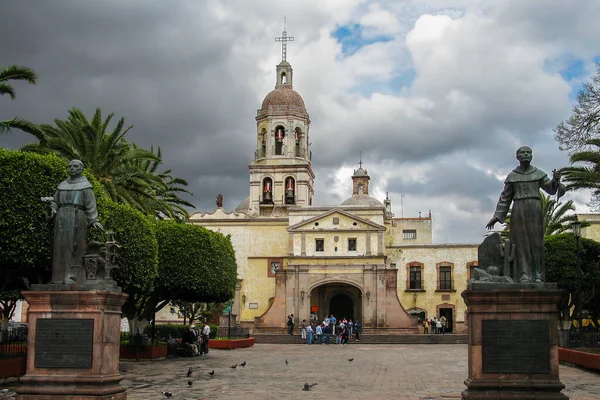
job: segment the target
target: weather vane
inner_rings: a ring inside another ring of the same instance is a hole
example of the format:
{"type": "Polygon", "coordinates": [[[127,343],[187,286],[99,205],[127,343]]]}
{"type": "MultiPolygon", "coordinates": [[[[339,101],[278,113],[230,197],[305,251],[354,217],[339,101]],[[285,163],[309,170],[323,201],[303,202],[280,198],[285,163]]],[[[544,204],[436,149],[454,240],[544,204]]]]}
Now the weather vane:
{"type": "Polygon", "coordinates": [[[290,41],[294,41],[294,37],[289,37],[287,36],[286,25],[286,19],[284,16],[284,29],[282,32],[282,36],[280,37],[276,37],[275,40],[277,42],[282,42],[282,61],[286,61],[287,47],[287,42],[290,41]]]}

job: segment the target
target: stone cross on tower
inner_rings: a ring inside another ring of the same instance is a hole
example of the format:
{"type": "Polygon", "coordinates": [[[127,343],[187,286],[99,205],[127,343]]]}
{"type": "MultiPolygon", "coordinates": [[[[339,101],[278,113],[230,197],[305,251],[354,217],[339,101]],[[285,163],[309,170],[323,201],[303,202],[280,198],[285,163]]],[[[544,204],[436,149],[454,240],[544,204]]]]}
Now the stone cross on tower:
{"type": "Polygon", "coordinates": [[[360,159],[359,163],[359,167],[362,168],[362,163],[363,165],[362,158],[362,152],[360,152],[359,155],[359,159],[360,159]]]}
{"type": "Polygon", "coordinates": [[[284,16],[284,29],[282,32],[282,36],[280,37],[276,37],[275,40],[277,42],[282,42],[282,61],[286,61],[287,47],[287,42],[290,41],[294,41],[294,37],[289,37],[287,36],[286,25],[286,19],[284,16]]]}

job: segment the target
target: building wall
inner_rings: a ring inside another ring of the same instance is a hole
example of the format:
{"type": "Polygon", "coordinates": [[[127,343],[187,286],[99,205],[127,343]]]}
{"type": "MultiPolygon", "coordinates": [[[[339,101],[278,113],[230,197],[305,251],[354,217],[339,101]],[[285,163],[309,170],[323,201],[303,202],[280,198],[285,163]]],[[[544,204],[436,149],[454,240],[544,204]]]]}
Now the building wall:
{"type": "Polygon", "coordinates": [[[577,214],[578,218],[580,221],[589,223],[590,225],[586,227],[581,227],[581,233],[582,237],[583,237],[597,241],[600,241],[600,214],[596,213],[590,213],[588,214],[577,214]]]}

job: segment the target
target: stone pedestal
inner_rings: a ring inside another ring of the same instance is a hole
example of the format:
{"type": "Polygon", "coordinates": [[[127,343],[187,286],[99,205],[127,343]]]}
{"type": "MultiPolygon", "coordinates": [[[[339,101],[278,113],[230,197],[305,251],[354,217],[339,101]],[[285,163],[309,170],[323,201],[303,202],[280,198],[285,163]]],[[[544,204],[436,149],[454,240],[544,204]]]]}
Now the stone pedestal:
{"type": "Polygon", "coordinates": [[[127,399],[126,388],[120,384],[122,377],[119,373],[119,359],[121,308],[128,295],[106,291],[50,291],[22,292],[29,305],[28,318],[29,330],[28,337],[27,370],[26,375],[21,378],[22,385],[17,389],[17,399],[28,400],[49,400],[66,399],[70,400],[115,399],[127,399]]]}
{"type": "Polygon", "coordinates": [[[569,399],[560,391],[565,388],[559,379],[559,368],[558,305],[565,292],[557,290],[555,284],[472,284],[461,294],[467,304],[468,334],[468,379],[464,382],[468,389],[462,392],[462,399],[517,399],[521,400],[534,399],[569,399]]]}

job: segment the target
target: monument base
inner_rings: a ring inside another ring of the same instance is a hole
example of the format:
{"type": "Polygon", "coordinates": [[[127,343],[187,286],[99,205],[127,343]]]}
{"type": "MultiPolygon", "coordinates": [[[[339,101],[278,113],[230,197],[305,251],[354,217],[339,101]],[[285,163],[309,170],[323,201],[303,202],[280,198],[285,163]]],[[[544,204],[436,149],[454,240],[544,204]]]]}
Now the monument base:
{"type": "Polygon", "coordinates": [[[120,384],[122,377],[119,373],[119,363],[121,308],[128,295],[106,291],[61,291],[48,290],[22,292],[29,305],[28,316],[29,331],[26,375],[21,378],[22,385],[17,388],[17,399],[28,400],[48,400],[52,399],[81,400],[110,399],[120,400],[127,398],[126,388],[120,384]]]}
{"type": "Polygon", "coordinates": [[[468,337],[468,379],[464,382],[468,389],[462,392],[462,399],[472,400],[527,399],[569,399],[560,391],[565,388],[559,379],[559,368],[558,305],[565,291],[549,288],[529,289],[504,287],[495,289],[490,286],[477,287],[477,289],[464,291],[462,295],[467,305],[468,337]]]}

